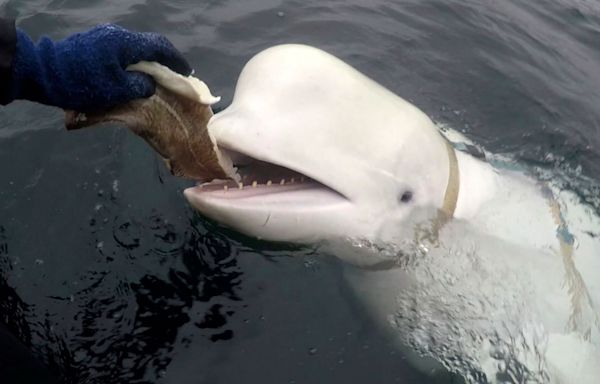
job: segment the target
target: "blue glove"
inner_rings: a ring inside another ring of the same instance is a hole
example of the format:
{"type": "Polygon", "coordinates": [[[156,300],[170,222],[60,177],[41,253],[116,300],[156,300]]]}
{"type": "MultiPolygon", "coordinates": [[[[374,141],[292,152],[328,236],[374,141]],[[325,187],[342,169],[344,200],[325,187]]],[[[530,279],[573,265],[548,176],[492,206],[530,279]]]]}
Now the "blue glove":
{"type": "Polygon", "coordinates": [[[98,26],[87,32],[73,35],[62,41],[54,42],[47,38],[42,38],[36,46],[22,30],[17,30],[17,46],[13,64],[13,80],[10,91],[11,99],[25,99],[70,110],[87,111],[107,109],[134,99],[150,97],[155,91],[155,83],[148,75],[137,72],[129,72],[125,70],[127,66],[143,60],[158,62],[183,75],[188,75],[192,72],[189,64],[165,37],[154,33],[140,33],[130,32],[118,26],[108,24],[98,26]]]}

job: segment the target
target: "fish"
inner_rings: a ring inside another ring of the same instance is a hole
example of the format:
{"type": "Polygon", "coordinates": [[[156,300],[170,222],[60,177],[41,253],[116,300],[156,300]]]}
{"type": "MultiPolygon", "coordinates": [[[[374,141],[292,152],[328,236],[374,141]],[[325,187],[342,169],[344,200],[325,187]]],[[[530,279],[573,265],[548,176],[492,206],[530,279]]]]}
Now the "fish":
{"type": "Polygon", "coordinates": [[[156,91],[151,97],[144,99],[136,99],[108,110],[84,112],[80,111],[65,111],[65,126],[68,131],[72,131],[107,123],[115,123],[122,124],[144,140],[164,161],[167,167],[174,176],[202,182],[213,180],[235,178],[235,170],[230,162],[221,155],[208,130],[208,123],[213,115],[211,105],[221,99],[213,96],[207,86],[194,76],[184,77],[157,63],[141,62],[127,68],[129,70],[137,70],[151,75],[156,81],[156,91]]]}

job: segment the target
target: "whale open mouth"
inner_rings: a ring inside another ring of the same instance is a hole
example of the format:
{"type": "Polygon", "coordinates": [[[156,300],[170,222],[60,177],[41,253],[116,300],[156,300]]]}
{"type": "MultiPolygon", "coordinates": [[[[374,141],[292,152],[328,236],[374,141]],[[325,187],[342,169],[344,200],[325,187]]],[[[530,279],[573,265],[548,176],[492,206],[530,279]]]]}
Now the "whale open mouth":
{"type": "Polygon", "coordinates": [[[345,196],[330,186],[307,175],[292,169],[272,163],[260,160],[238,151],[223,148],[219,146],[220,156],[232,164],[236,172],[235,180],[214,180],[210,182],[199,183],[192,191],[199,198],[238,200],[245,199],[260,200],[261,203],[275,202],[279,203],[286,202],[306,203],[308,198],[313,203],[329,203],[335,201],[347,200],[345,196]]]}

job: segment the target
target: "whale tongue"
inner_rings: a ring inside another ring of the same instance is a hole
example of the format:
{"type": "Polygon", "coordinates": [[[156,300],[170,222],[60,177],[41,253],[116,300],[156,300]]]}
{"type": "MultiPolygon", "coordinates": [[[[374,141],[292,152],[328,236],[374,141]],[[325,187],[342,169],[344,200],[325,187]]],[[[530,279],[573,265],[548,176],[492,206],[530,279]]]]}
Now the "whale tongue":
{"type": "Polygon", "coordinates": [[[123,124],[147,142],[164,160],[171,173],[176,176],[202,181],[218,179],[236,178],[235,170],[225,156],[221,156],[217,147],[208,132],[207,123],[213,115],[210,105],[219,100],[211,95],[206,86],[194,77],[185,78],[155,63],[145,63],[145,66],[132,66],[137,70],[143,71],[153,76],[158,83],[155,94],[147,99],[137,99],[109,110],[89,112],[66,111],[65,122],[67,130],[79,129],[103,123],[114,122],[123,124]],[[206,89],[199,88],[198,84],[202,84],[206,89]]]}

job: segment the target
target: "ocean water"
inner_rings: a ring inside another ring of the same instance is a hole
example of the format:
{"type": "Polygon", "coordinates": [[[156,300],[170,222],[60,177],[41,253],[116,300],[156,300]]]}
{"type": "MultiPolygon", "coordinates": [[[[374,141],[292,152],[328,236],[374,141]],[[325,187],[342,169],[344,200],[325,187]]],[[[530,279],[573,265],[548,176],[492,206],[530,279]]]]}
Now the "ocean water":
{"type": "MultiPolygon", "coordinates": [[[[181,192],[192,183],[172,177],[146,144],[122,128],[110,127],[66,133],[61,111],[19,101],[0,110],[0,320],[65,383],[405,383],[428,383],[372,324],[343,281],[339,263],[307,249],[256,242],[206,220],[190,209],[181,192]]],[[[491,152],[504,154],[524,164],[548,170],[599,212],[600,145],[600,3],[577,0],[536,1],[428,0],[221,1],[158,1],[0,0],[0,14],[17,18],[18,25],[33,36],[63,37],[108,21],[133,29],[163,33],[182,51],[216,95],[224,97],[217,109],[226,107],[232,98],[236,79],[245,62],[262,49],[281,43],[307,43],[330,51],[422,109],[436,121],[454,128],[491,152]]]]}

